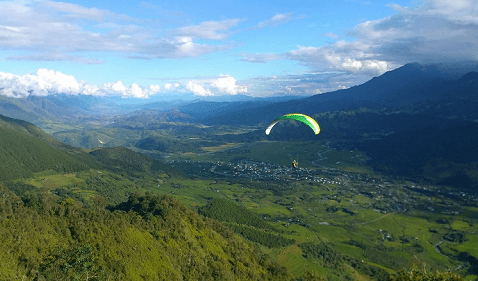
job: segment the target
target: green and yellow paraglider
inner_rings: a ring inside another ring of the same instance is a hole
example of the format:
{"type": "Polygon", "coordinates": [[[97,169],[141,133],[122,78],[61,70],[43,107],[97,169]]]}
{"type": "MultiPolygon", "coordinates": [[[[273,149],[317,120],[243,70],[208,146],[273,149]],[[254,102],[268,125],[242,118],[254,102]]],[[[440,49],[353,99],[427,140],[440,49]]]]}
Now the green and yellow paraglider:
{"type": "Polygon", "coordinates": [[[311,117],[304,114],[296,113],[290,113],[292,114],[287,114],[280,117],[276,119],[269,124],[266,129],[265,134],[268,135],[270,134],[271,130],[274,126],[275,125],[282,120],[288,119],[292,119],[298,121],[299,121],[307,125],[313,130],[316,135],[320,133],[320,128],[317,122],[311,117]]]}

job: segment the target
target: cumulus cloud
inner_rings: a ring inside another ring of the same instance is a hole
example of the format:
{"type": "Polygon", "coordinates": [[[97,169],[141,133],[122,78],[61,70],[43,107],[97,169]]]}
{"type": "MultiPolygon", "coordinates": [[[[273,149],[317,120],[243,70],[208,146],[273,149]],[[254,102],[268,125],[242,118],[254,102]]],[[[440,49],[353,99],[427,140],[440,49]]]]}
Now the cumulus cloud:
{"type": "Polygon", "coordinates": [[[293,75],[279,75],[259,77],[249,79],[242,82],[248,86],[248,93],[253,96],[270,96],[293,95],[298,96],[302,95],[306,96],[319,94],[349,87],[355,85],[358,74],[350,74],[334,71],[324,71],[322,72],[315,72],[293,75]]]}
{"type": "Polygon", "coordinates": [[[365,21],[356,25],[347,35],[351,38],[347,40],[340,40],[338,35],[331,33],[323,34],[338,41],[318,46],[299,46],[295,49],[281,54],[242,54],[242,60],[252,62],[265,62],[280,59],[286,59],[296,61],[317,71],[336,70],[344,73],[359,74],[368,79],[409,62],[431,63],[435,62],[469,60],[478,60],[478,1],[472,0],[448,1],[442,0],[424,1],[420,7],[408,7],[395,4],[389,6],[397,12],[391,16],[375,20],[365,21]]]}
{"type": "Polygon", "coordinates": [[[435,0],[426,2],[420,7],[416,8],[404,7],[397,5],[390,6],[399,13],[395,15],[378,20],[365,22],[356,26],[352,32],[358,39],[368,45],[370,52],[392,61],[399,63],[414,61],[423,62],[452,61],[467,60],[471,59],[478,60],[478,55],[475,51],[478,47],[478,2],[474,0],[448,1],[435,0]]]}
{"type": "Polygon", "coordinates": [[[73,76],[66,75],[60,72],[56,72],[52,70],[44,69],[39,69],[36,74],[28,74],[21,76],[15,75],[8,73],[0,72],[0,90],[3,95],[14,97],[25,97],[30,95],[45,96],[52,92],[57,92],[69,94],[77,94],[80,92],[83,85],[77,82],[73,76]]]}
{"type": "Polygon", "coordinates": [[[90,85],[83,81],[77,81],[75,77],[57,71],[40,68],[35,74],[17,75],[9,73],[0,72],[0,94],[5,96],[17,98],[24,98],[31,95],[38,96],[46,96],[52,94],[63,94],[76,95],[80,94],[101,96],[110,95],[116,95],[124,97],[141,98],[147,98],[151,95],[158,93],[161,89],[159,85],[151,85],[147,87],[142,87],[134,83],[130,86],[126,86],[120,81],[113,83],[107,83],[100,85],[90,85]]]}
{"type": "Polygon", "coordinates": [[[215,88],[220,92],[229,94],[230,95],[235,95],[239,93],[243,93],[247,92],[247,87],[243,86],[240,86],[236,84],[236,79],[229,75],[222,75],[221,73],[220,77],[212,81],[211,82],[211,86],[215,88]]]}
{"type": "Polygon", "coordinates": [[[229,75],[222,75],[222,73],[219,77],[213,78],[201,79],[197,79],[191,80],[187,82],[186,89],[199,96],[203,96],[224,95],[224,94],[231,95],[236,95],[239,93],[247,93],[248,91],[247,86],[238,85],[236,79],[229,75]]]}
{"type": "Polygon", "coordinates": [[[80,95],[107,96],[118,96],[132,98],[148,98],[155,94],[176,92],[179,93],[190,92],[198,96],[231,95],[235,95],[239,93],[248,93],[247,87],[242,85],[238,85],[236,79],[230,75],[220,75],[216,77],[212,77],[200,79],[184,79],[178,82],[167,82],[163,86],[157,85],[141,86],[133,82],[130,86],[124,84],[119,80],[113,83],[106,83],[99,85],[90,85],[83,81],[79,81],[73,76],[64,74],[58,71],[41,68],[34,74],[17,75],[9,73],[0,72],[0,95],[18,98],[24,98],[30,96],[44,96],[57,94],[80,95]]]}
{"type": "Polygon", "coordinates": [[[0,1],[0,45],[2,49],[12,51],[21,50],[23,54],[9,56],[5,59],[18,60],[70,61],[82,63],[102,63],[98,59],[89,57],[91,52],[115,52],[125,54],[130,58],[147,59],[176,58],[197,57],[206,54],[233,48],[227,43],[206,44],[194,41],[202,39],[225,40],[229,34],[229,29],[237,25],[239,19],[232,19],[220,21],[210,21],[187,27],[162,29],[144,20],[114,13],[110,11],[96,8],[86,8],[80,5],[46,0],[47,1],[0,1]]]}
{"type": "Polygon", "coordinates": [[[205,89],[203,86],[196,83],[192,81],[189,81],[186,88],[190,91],[196,95],[201,96],[211,96],[215,95],[208,89],[205,89]]]}
{"type": "Polygon", "coordinates": [[[172,90],[177,89],[180,87],[180,83],[167,83],[164,85],[164,89],[168,90],[172,90]]]}

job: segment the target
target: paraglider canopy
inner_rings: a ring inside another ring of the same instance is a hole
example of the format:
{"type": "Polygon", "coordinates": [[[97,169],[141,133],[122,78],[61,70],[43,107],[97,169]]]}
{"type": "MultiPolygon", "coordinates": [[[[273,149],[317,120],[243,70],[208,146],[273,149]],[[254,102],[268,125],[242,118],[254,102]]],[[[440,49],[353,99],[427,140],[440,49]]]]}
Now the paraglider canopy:
{"type": "Polygon", "coordinates": [[[286,119],[291,119],[299,121],[306,124],[307,125],[313,130],[316,135],[320,133],[320,128],[317,122],[311,117],[303,114],[297,113],[290,113],[292,114],[287,114],[280,117],[273,121],[267,126],[266,131],[265,130],[266,135],[269,135],[272,128],[275,125],[280,121],[286,119]]]}

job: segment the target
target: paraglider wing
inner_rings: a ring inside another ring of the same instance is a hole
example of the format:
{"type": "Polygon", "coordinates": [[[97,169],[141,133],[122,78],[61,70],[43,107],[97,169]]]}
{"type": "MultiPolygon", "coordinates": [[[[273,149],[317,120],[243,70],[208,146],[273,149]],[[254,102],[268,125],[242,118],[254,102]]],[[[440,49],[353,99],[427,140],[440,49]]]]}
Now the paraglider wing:
{"type": "Polygon", "coordinates": [[[265,130],[266,135],[269,135],[272,128],[275,125],[279,122],[284,119],[291,119],[299,121],[306,124],[307,125],[313,130],[316,135],[320,133],[320,128],[317,122],[311,117],[303,114],[297,113],[293,113],[291,114],[287,114],[280,117],[273,121],[267,126],[266,131],[265,130]]]}

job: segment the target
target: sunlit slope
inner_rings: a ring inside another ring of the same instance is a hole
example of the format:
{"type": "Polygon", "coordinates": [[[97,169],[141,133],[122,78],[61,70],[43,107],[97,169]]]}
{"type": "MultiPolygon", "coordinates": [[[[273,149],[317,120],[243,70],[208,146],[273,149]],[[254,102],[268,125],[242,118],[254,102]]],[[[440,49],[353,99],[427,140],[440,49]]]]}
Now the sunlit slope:
{"type": "Polygon", "coordinates": [[[37,172],[47,170],[51,170],[67,172],[73,172],[88,169],[89,166],[95,167],[94,161],[86,153],[80,152],[69,152],[54,147],[46,141],[37,137],[6,127],[0,127],[0,180],[13,179],[30,176],[33,172],[37,172]]]}
{"type": "Polygon", "coordinates": [[[202,217],[167,196],[139,195],[147,192],[146,187],[157,186],[159,175],[165,182],[169,177],[182,174],[164,164],[122,147],[97,149],[89,153],[74,150],[66,151],[53,146],[45,140],[12,127],[23,121],[13,120],[0,127],[0,195],[2,199],[0,205],[0,280],[13,280],[20,276],[25,280],[83,280],[94,276],[99,280],[208,280],[211,276],[218,280],[286,280],[291,278],[286,269],[275,264],[252,244],[216,221],[202,217]],[[112,199],[136,192],[125,202],[112,199]],[[114,198],[106,196],[109,191],[122,193],[114,198]],[[25,178],[14,182],[7,180],[25,178]]]}
{"type": "Polygon", "coordinates": [[[144,196],[131,196],[128,201],[114,207],[114,212],[103,209],[80,207],[71,197],[55,204],[55,194],[37,194],[41,200],[33,204],[31,199],[21,198],[0,186],[0,192],[6,200],[0,201],[0,280],[17,280],[19,275],[24,280],[87,280],[95,276],[94,280],[212,280],[287,280],[291,277],[284,268],[275,264],[252,245],[216,221],[202,217],[181,205],[174,199],[168,197],[144,196]]]}
{"type": "Polygon", "coordinates": [[[0,128],[5,128],[12,129],[19,132],[36,137],[42,140],[52,144],[58,147],[58,146],[66,148],[67,146],[49,135],[33,124],[26,121],[21,120],[7,117],[0,114],[0,128]]]}

